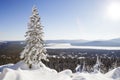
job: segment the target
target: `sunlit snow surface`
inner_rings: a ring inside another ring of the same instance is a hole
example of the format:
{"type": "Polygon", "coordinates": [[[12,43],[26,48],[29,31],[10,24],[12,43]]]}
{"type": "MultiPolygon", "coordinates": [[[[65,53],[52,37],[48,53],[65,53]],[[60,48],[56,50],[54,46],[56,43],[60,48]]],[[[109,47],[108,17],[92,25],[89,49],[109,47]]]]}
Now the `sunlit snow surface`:
{"type": "Polygon", "coordinates": [[[71,48],[75,49],[73,48],[78,49],[99,49],[112,50],[120,50],[120,47],[105,47],[101,46],[103,47],[99,46],[72,46],[71,44],[67,43],[62,43],[64,44],[60,43],[50,43],[52,44],[47,44],[47,47],[45,48],[52,49],[66,49],[71,48]]]}
{"type": "Polygon", "coordinates": [[[25,65],[23,62],[18,62],[17,64],[13,65],[9,65],[9,64],[1,66],[0,67],[1,68],[4,70],[1,72],[0,73],[0,80],[120,80],[120,69],[119,67],[114,69],[114,70],[107,72],[109,73],[103,74],[99,72],[97,73],[89,73],[85,72],[79,73],[80,72],[74,73],[72,73],[72,71],[68,69],[64,70],[65,71],[57,72],[56,70],[52,69],[49,68],[44,65],[44,66],[40,68],[36,67],[35,67],[32,69],[31,70],[26,67],[26,63],[25,65]],[[7,66],[8,66],[8,68],[4,67],[7,66]]]}

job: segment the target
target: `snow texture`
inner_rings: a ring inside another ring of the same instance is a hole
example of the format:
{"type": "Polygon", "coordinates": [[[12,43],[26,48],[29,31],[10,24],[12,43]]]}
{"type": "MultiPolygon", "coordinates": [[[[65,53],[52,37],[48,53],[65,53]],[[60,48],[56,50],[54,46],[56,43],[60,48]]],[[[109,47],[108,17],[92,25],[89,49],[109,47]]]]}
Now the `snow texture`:
{"type": "Polygon", "coordinates": [[[118,80],[120,80],[120,67],[119,67],[117,68],[116,68],[112,70],[105,74],[107,77],[112,78],[118,80]]]}
{"type": "Polygon", "coordinates": [[[105,74],[99,73],[101,72],[96,73],[80,72],[72,73],[72,71],[68,69],[67,69],[63,71],[59,72],[55,71],[57,70],[51,69],[47,67],[43,64],[44,67],[39,67],[39,68],[35,66],[34,67],[33,69],[29,69],[28,66],[25,65],[23,61],[21,61],[16,64],[9,64],[0,66],[0,69],[4,69],[0,72],[0,80],[120,80],[120,67],[114,69],[105,74]],[[6,67],[7,66],[9,67],[6,67]]]}

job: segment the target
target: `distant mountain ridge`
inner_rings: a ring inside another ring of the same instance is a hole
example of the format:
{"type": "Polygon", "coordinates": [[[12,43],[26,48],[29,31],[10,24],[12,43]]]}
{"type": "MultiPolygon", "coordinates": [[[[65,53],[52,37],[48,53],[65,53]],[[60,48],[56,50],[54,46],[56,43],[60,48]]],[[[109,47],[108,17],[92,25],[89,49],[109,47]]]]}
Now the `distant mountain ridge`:
{"type": "Polygon", "coordinates": [[[84,46],[112,46],[110,47],[115,46],[113,47],[117,46],[115,47],[120,47],[120,42],[116,42],[108,41],[90,41],[92,42],[83,43],[73,44],[71,45],[84,46]]]}
{"type": "Polygon", "coordinates": [[[89,41],[87,40],[79,39],[81,40],[48,40],[44,41],[48,44],[49,43],[85,43],[89,41]]]}
{"type": "Polygon", "coordinates": [[[120,43],[120,38],[114,38],[116,39],[107,40],[112,42],[116,42],[120,43]]]}
{"type": "Polygon", "coordinates": [[[114,38],[116,39],[104,40],[98,40],[92,41],[80,39],[81,40],[46,40],[46,42],[47,44],[52,43],[69,43],[74,46],[108,46],[113,47],[111,46],[116,47],[120,47],[120,38],[114,38]]]}
{"type": "MultiPolygon", "coordinates": [[[[92,41],[80,39],[81,40],[46,40],[45,43],[47,44],[56,43],[54,44],[60,43],[58,44],[62,43],[60,44],[67,43],[68,43],[74,46],[102,46],[115,47],[120,47],[120,38],[114,38],[116,39],[106,40],[98,40],[92,41]]],[[[6,43],[19,44],[25,44],[25,41],[2,41],[1,43],[0,41],[0,46],[2,43],[6,43]]]]}

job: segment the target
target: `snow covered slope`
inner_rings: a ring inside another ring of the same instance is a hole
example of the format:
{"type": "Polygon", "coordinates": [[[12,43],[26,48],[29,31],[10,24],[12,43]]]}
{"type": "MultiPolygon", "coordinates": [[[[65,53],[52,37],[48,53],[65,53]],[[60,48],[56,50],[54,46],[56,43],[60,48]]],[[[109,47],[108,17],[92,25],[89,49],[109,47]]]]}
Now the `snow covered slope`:
{"type": "Polygon", "coordinates": [[[58,74],[56,70],[50,69],[46,67],[42,67],[38,69],[38,68],[31,69],[31,70],[27,68],[25,64],[20,64],[23,62],[20,62],[16,64],[12,66],[12,65],[8,67],[12,67],[10,68],[4,68],[2,72],[0,74],[0,80],[73,80],[68,76],[72,75],[72,74],[71,70],[66,70],[62,72],[59,73],[58,74]],[[27,70],[23,70],[23,68],[25,69],[27,70]],[[21,67],[18,67],[19,66],[21,67]]]}
{"type": "Polygon", "coordinates": [[[74,73],[72,73],[72,71],[68,69],[60,72],[57,72],[56,70],[48,68],[49,67],[45,67],[45,66],[40,68],[36,67],[35,67],[32,69],[31,70],[27,68],[23,62],[18,62],[17,64],[13,65],[12,64],[8,65],[9,64],[1,66],[0,67],[1,68],[4,70],[1,72],[0,73],[0,80],[120,80],[120,68],[117,68],[105,74],[99,73],[101,72],[95,73],[89,73],[85,72],[79,73],[80,72],[74,73]],[[9,65],[7,66],[10,66],[6,68],[5,66],[9,65]]]}
{"type": "Polygon", "coordinates": [[[108,78],[105,76],[103,75],[105,74],[99,73],[75,73],[72,79],[73,80],[114,80],[112,78],[108,78]]]}
{"type": "Polygon", "coordinates": [[[120,80],[120,67],[114,69],[113,70],[108,72],[108,73],[105,74],[106,77],[112,78],[116,80],[120,80]]]}

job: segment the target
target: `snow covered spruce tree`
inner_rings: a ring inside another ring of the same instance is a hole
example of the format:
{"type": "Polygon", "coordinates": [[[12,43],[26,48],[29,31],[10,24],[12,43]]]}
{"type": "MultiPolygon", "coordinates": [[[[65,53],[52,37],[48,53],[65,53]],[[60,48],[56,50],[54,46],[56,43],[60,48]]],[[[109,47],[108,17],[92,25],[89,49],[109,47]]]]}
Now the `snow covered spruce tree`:
{"type": "Polygon", "coordinates": [[[100,67],[102,64],[99,56],[97,54],[97,58],[96,63],[93,68],[94,72],[100,72],[101,70],[100,71],[101,68],[100,67]]]}
{"type": "Polygon", "coordinates": [[[26,44],[25,48],[22,52],[20,57],[27,65],[28,63],[29,68],[32,68],[33,65],[38,65],[42,66],[41,63],[42,63],[41,61],[42,59],[47,60],[46,55],[46,49],[44,48],[43,33],[43,27],[40,22],[40,19],[38,11],[36,7],[34,6],[32,10],[32,16],[30,18],[30,22],[28,24],[28,31],[27,31],[25,36],[26,38],[26,44]]]}

